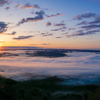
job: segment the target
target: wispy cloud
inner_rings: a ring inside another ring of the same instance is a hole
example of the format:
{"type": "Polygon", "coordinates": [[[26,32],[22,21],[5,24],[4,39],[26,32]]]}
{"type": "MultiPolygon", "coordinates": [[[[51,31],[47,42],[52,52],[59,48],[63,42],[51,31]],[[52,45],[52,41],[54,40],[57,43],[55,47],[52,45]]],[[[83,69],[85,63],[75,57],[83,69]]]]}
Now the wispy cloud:
{"type": "Polygon", "coordinates": [[[77,24],[78,25],[85,25],[89,23],[87,21],[83,21],[77,24]]]}
{"type": "Polygon", "coordinates": [[[61,23],[57,23],[59,24],[54,24],[54,26],[62,27],[66,25],[67,24],[61,23]]]}
{"type": "Polygon", "coordinates": [[[77,31],[70,35],[67,35],[67,39],[68,38],[76,36],[81,36],[88,35],[97,34],[95,33],[100,32],[100,30],[94,30],[85,32],[82,30],[78,30],[80,31],[77,31]]]}
{"type": "Polygon", "coordinates": [[[68,30],[75,30],[77,28],[68,28],[68,30]]]}
{"type": "Polygon", "coordinates": [[[51,33],[46,32],[48,33],[42,33],[40,34],[44,37],[45,36],[53,36],[53,34],[51,33]]]}
{"type": "Polygon", "coordinates": [[[55,37],[58,39],[63,38],[61,37],[55,37]]]}
{"type": "Polygon", "coordinates": [[[31,45],[52,45],[50,44],[44,43],[42,44],[28,44],[31,45]]]}
{"type": "Polygon", "coordinates": [[[5,35],[15,35],[17,33],[14,31],[11,33],[5,33],[5,35]]]}
{"type": "Polygon", "coordinates": [[[40,44],[43,45],[52,45],[50,44],[42,43],[44,44],[40,44]]]}
{"type": "Polygon", "coordinates": [[[88,23],[91,24],[100,24],[100,16],[96,17],[94,21],[88,23]]]}
{"type": "Polygon", "coordinates": [[[83,18],[87,18],[96,17],[96,14],[94,13],[85,13],[87,14],[83,14],[74,16],[74,20],[82,20],[83,18]]]}
{"type": "Polygon", "coordinates": [[[69,33],[67,31],[66,33],[62,33],[61,35],[65,35],[69,33]]]}
{"type": "Polygon", "coordinates": [[[38,16],[34,17],[30,17],[25,19],[24,17],[19,23],[18,21],[17,26],[20,26],[18,25],[28,22],[36,22],[44,19],[43,16],[45,14],[43,10],[39,11],[41,12],[36,12],[34,13],[38,16]]]}
{"type": "Polygon", "coordinates": [[[55,14],[49,15],[47,15],[47,18],[59,16],[64,16],[64,14],[56,13],[58,14],[53,15],[55,14]]]}
{"type": "Polygon", "coordinates": [[[10,1],[8,0],[0,0],[0,6],[4,6],[3,5],[8,3],[10,1]]]}
{"type": "Polygon", "coordinates": [[[19,40],[28,39],[33,37],[35,36],[30,35],[28,36],[20,36],[16,38],[17,37],[12,38],[15,40],[19,40]]]}
{"type": "Polygon", "coordinates": [[[86,26],[82,26],[81,28],[87,29],[87,30],[96,28],[100,28],[100,25],[90,25],[86,26]]]}
{"type": "Polygon", "coordinates": [[[64,27],[56,29],[51,29],[51,31],[59,31],[62,30],[60,31],[67,29],[66,26],[62,26],[64,27]]]}
{"type": "Polygon", "coordinates": [[[34,4],[32,5],[28,3],[21,5],[22,4],[18,4],[14,2],[12,3],[16,5],[16,7],[19,7],[21,9],[31,9],[35,8],[39,9],[40,8],[38,4],[34,4]]]}

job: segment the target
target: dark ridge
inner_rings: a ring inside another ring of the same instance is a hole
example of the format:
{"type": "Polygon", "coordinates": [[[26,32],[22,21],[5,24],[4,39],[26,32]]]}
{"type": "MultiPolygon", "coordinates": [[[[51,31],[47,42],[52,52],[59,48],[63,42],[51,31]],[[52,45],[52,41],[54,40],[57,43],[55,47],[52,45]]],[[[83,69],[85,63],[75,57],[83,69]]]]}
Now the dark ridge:
{"type": "Polygon", "coordinates": [[[35,56],[36,57],[40,56],[41,58],[41,56],[46,57],[61,57],[68,56],[62,52],[58,50],[43,50],[39,51],[40,50],[36,51],[33,53],[27,53],[29,52],[25,53],[30,56],[35,56]]]}

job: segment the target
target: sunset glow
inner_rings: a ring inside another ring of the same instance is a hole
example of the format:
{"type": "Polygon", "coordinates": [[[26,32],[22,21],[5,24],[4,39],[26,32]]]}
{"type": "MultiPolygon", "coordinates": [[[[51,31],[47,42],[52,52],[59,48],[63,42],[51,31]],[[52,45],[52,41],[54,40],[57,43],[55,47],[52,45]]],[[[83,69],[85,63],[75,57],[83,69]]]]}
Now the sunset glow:
{"type": "Polygon", "coordinates": [[[0,37],[1,41],[0,42],[0,46],[30,46],[35,47],[52,48],[71,49],[100,49],[100,44],[99,46],[100,40],[100,13],[98,9],[100,9],[100,1],[98,0],[77,0],[77,3],[73,0],[65,0],[67,1],[61,0],[33,0],[35,1],[29,0],[28,1],[22,0],[24,1],[16,0],[6,0],[0,1],[2,2],[0,5],[0,11],[2,14],[0,17],[0,37]],[[84,8],[83,4],[84,5],[86,6],[84,8]]]}

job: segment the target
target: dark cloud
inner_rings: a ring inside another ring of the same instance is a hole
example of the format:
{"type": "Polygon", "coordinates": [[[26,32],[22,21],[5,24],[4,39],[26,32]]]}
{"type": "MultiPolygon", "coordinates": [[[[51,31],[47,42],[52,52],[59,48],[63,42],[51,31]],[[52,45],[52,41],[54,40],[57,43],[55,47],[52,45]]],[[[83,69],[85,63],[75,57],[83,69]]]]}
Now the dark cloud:
{"type": "Polygon", "coordinates": [[[47,22],[46,25],[47,26],[51,26],[51,22],[47,22]]]}
{"type": "Polygon", "coordinates": [[[83,22],[76,24],[79,25],[85,25],[89,23],[86,21],[81,21],[83,22]]]}
{"type": "Polygon", "coordinates": [[[45,36],[53,36],[53,34],[51,33],[42,33],[40,34],[44,37],[45,36]]]}
{"type": "Polygon", "coordinates": [[[42,10],[39,12],[34,13],[38,15],[38,16],[31,18],[33,17],[25,18],[27,19],[23,18],[20,22],[18,22],[17,26],[19,26],[19,25],[24,23],[27,22],[36,22],[44,19],[43,16],[45,14],[43,10],[42,10]]]}
{"type": "Polygon", "coordinates": [[[100,26],[100,25],[89,25],[87,26],[82,26],[81,28],[87,29],[87,30],[95,28],[99,28],[100,26]]]}
{"type": "Polygon", "coordinates": [[[61,23],[53,25],[56,26],[61,27],[67,25],[63,23],[61,23]]]}
{"type": "Polygon", "coordinates": [[[88,18],[95,17],[97,15],[94,13],[85,13],[87,14],[78,15],[74,16],[74,20],[82,20],[84,18],[88,18]]]}
{"type": "Polygon", "coordinates": [[[27,36],[20,36],[16,38],[15,37],[12,39],[16,40],[19,40],[28,39],[32,37],[35,37],[31,35],[27,36]]]}
{"type": "Polygon", "coordinates": [[[7,26],[7,25],[9,25],[4,22],[0,22],[0,34],[1,34],[7,31],[7,26]]]}
{"type": "Polygon", "coordinates": [[[38,16],[43,15],[46,13],[42,10],[40,11],[38,13],[38,11],[34,13],[37,14],[38,16]]]}
{"type": "Polygon", "coordinates": [[[48,18],[53,17],[60,16],[64,16],[64,14],[56,13],[58,14],[53,15],[53,14],[49,16],[48,14],[47,16],[48,18]]]}
{"type": "Polygon", "coordinates": [[[4,6],[3,5],[8,3],[10,1],[8,0],[0,0],[0,6],[4,6]]]}
{"type": "Polygon", "coordinates": [[[4,8],[7,10],[11,8],[9,7],[4,8]]]}
{"type": "Polygon", "coordinates": [[[77,31],[70,35],[67,35],[67,39],[68,38],[76,36],[81,36],[88,35],[97,34],[95,33],[100,32],[100,30],[95,30],[84,32],[82,31],[84,30],[80,30],[78,31],[77,31]]]}

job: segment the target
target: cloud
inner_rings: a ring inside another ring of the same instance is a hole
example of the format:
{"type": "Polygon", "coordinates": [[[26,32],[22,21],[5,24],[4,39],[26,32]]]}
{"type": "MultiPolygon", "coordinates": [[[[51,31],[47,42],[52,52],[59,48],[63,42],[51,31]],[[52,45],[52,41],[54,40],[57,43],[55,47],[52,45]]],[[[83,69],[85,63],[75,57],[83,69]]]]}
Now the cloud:
{"type": "Polygon", "coordinates": [[[51,31],[59,31],[59,29],[51,29],[51,31]]]}
{"type": "Polygon", "coordinates": [[[89,23],[86,21],[81,21],[83,22],[76,24],[79,25],[85,25],[89,23]]]}
{"type": "Polygon", "coordinates": [[[88,29],[99,28],[100,26],[100,25],[89,25],[87,26],[83,26],[80,28],[84,28],[88,30],[88,29]]]}
{"type": "Polygon", "coordinates": [[[17,33],[14,31],[11,33],[4,34],[7,35],[15,35],[17,33]]]}
{"type": "Polygon", "coordinates": [[[46,13],[42,10],[40,11],[35,12],[35,14],[39,15],[37,16],[43,15],[46,13]]]}
{"type": "Polygon", "coordinates": [[[0,22],[0,34],[4,33],[5,32],[6,32],[8,27],[6,26],[9,25],[4,22],[0,22]]]}
{"type": "Polygon", "coordinates": [[[42,33],[40,34],[44,37],[45,36],[53,36],[53,34],[51,33],[42,33]]]}
{"type": "Polygon", "coordinates": [[[96,20],[88,23],[90,24],[99,24],[100,22],[100,16],[99,16],[94,19],[96,20]]]}
{"type": "Polygon", "coordinates": [[[58,39],[63,38],[61,37],[55,37],[58,39]]]}
{"type": "Polygon", "coordinates": [[[53,26],[63,27],[67,24],[61,23],[58,24],[56,24],[53,26]]]}
{"type": "Polygon", "coordinates": [[[74,16],[74,20],[82,20],[84,18],[88,18],[95,17],[97,15],[94,13],[85,13],[87,14],[78,15],[74,16]]]}
{"type": "Polygon", "coordinates": [[[42,43],[44,44],[28,44],[31,45],[52,45],[50,44],[42,43]]]}
{"type": "Polygon", "coordinates": [[[65,31],[63,30],[68,29],[64,26],[61,28],[55,29],[51,29],[51,31],[60,31],[58,30],[65,31]]]}
{"type": "Polygon", "coordinates": [[[20,36],[16,38],[15,37],[12,39],[16,40],[19,40],[28,39],[32,37],[35,37],[31,35],[27,36],[20,36]]]}
{"type": "Polygon", "coordinates": [[[11,8],[9,7],[4,8],[7,10],[11,8]]]}
{"type": "Polygon", "coordinates": [[[46,25],[47,26],[51,26],[51,22],[47,22],[46,25]]]}
{"type": "Polygon", "coordinates": [[[98,32],[100,32],[100,30],[95,30],[84,32],[82,31],[84,30],[80,30],[78,31],[77,31],[70,35],[67,35],[67,39],[68,38],[76,36],[79,36],[90,35],[94,34],[98,32]]]}
{"type": "Polygon", "coordinates": [[[12,3],[16,4],[16,7],[19,7],[21,9],[30,9],[35,8],[39,9],[40,8],[38,4],[36,4],[30,5],[29,3],[21,5],[14,2],[12,3]]]}
{"type": "Polygon", "coordinates": [[[69,33],[67,31],[66,33],[62,33],[61,35],[65,35],[69,33]]]}
{"type": "Polygon", "coordinates": [[[28,3],[26,4],[22,6],[21,5],[21,9],[27,9],[34,8],[38,8],[39,9],[40,8],[39,5],[35,4],[31,5],[28,3]]]}
{"type": "Polygon", "coordinates": [[[40,45],[50,45],[52,44],[48,44],[45,43],[43,44],[40,45]]]}
{"type": "Polygon", "coordinates": [[[40,31],[22,31],[25,33],[40,33],[40,31]]]}
{"type": "Polygon", "coordinates": [[[68,30],[75,30],[77,28],[68,28],[68,30]]]}
{"type": "Polygon", "coordinates": [[[8,0],[0,0],[0,6],[4,6],[3,5],[8,3],[10,1],[8,0]]]}
{"type": "Polygon", "coordinates": [[[53,14],[49,16],[48,14],[47,17],[47,18],[59,16],[64,16],[64,14],[62,14],[58,13],[54,15],[53,14]]]}
{"type": "Polygon", "coordinates": [[[36,22],[44,19],[43,16],[45,14],[43,10],[39,11],[41,12],[36,12],[34,13],[38,15],[37,16],[32,18],[33,17],[25,18],[27,19],[24,18],[19,22],[17,24],[18,27],[19,25],[27,22],[36,22]]]}

